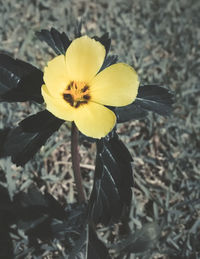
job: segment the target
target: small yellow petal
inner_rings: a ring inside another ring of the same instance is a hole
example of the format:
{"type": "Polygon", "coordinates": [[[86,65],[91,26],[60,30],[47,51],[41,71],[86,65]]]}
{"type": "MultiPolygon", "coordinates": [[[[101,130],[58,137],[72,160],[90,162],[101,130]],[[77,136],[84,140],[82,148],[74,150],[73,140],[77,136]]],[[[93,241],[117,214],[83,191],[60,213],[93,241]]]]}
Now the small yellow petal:
{"type": "Polygon", "coordinates": [[[66,52],[66,62],[69,75],[71,80],[83,82],[87,83],[90,80],[96,75],[103,63],[105,56],[106,52],[104,46],[99,42],[86,36],[82,36],[82,37],[75,39],[70,45],[66,52]]]}
{"type": "Polygon", "coordinates": [[[130,66],[126,64],[122,63],[118,63],[110,66],[99,73],[95,77],[90,83],[90,91],[92,99],[91,100],[98,103],[106,105],[115,106],[124,106],[129,104],[134,101],[137,95],[138,91],[139,83],[138,76],[134,69],[130,66]]]}
{"type": "Polygon", "coordinates": [[[88,102],[88,104],[82,105],[78,108],[76,109],[75,114],[74,120],[76,125],[81,132],[87,136],[95,138],[101,138],[106,136],[113,128],[116,122],[116,117],[114,113],[110,110],[102,105],[91,102],[88,102]]]}
{"type": "Polygon", "coordinates": [[[44,81],[48,90],[52,96],[59,97],[60,97],[63,92],[66,88],[69,83],[69,77],[67,73],[67,69],[64,55],[60,55],[48,62],[47,67],[45,67],[44,72],[44,81]]]}
{"type": "Polygon", "coordinates": [[[63,120],[69,121],[73,121],[74,117],[74,108],[69,105],[63,98],[58,98],[52,97],[45,84],[42,87],[42,95],[46,104],[46,109],[50,112],[55,116],[63,120]]]}

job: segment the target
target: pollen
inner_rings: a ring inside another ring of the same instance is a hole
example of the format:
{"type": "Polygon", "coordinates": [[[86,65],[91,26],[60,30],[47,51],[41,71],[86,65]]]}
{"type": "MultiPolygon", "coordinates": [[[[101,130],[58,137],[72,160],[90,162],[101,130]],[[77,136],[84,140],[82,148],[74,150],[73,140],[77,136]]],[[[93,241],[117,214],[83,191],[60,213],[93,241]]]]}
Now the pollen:
{"type": "Polygon", "coordinates": [[[81,105],[86,104],[87,104],[91,97],[90,98],[89,91],[89,86],[84,83],[85,82],[80,82],[72,81],[66,88],[66,89],[63,94],[63,96],[64,100],[68,102],[72,107],[77,108],[81,105]]]}

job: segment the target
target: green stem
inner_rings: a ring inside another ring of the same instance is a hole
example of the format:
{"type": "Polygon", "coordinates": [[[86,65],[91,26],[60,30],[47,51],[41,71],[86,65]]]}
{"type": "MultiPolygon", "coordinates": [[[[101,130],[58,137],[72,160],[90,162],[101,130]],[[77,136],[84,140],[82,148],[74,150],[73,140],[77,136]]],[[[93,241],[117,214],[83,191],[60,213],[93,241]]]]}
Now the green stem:
{"type": "Polygon", "coordinates": [[[77,189],[78,197],[78,202],[81,203],[85,202],[86,201],[85,194],[83,189],[81,173],[80,168],[80,156],[78,148],[78,139],[79,133],[77,128],[73,121],[72,123],[71,134],[71,150],[72,162],[72,166],[74,174],[74,178],[77,189]]]}

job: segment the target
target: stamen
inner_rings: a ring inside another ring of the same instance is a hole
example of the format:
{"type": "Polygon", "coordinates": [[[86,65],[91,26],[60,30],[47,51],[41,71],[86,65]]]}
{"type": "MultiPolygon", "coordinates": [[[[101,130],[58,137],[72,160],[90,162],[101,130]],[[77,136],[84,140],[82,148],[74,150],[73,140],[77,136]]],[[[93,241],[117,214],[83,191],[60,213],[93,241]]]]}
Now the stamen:
{"type": "Polygon", "coordinates": [[[81,93],[82,91],[83,93],[87,91],[89,88],[87,85],[85,86],[83,86],[85,87],[81,89],[81,93]]]}
{"type": "Polygon", "coordinates": [[[71,94],[65,94],[64,92],[63,96],[66,101],[72,106],[73,106],[74,102],[74,100],[71,94]]]}
{"type": "Polygon", "coordinates": [[[81,105],[83,104],[87,104],[87,101],[78,101],[75,105],[74,107],[77,108],[81,105]]]}
{"type": "Polygon", "coordinates": [[[80,105],[88,103],[88,102],[90,99],[91,98],[89,94],[89,86],[87,85],[83,82],[78,82],[72,81],[66,88],[66,89],[63,94],[63,98],[73,107],[78,108],[80,105]]]}
{"type": "Polygon", "coordinates": [[[91,97],[87,94],[88,95],[83,95],[83,98],[87,100],[91,99],[89,98],[91,97]]]}

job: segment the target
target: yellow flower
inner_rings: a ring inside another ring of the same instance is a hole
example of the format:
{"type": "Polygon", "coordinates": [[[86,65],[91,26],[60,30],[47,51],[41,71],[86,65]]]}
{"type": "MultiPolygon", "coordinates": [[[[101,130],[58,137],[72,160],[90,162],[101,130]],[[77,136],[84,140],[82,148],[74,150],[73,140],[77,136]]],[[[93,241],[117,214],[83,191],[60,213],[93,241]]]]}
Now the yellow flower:
{"type": "Polygon", "coordinates": [[[113,128],[116,122],[116,117],[113,111],[104,106],[124,106],[133,102],[137,95],[139,83],[137,74],[133,68],[123,63],[114,64],[106,68],[98,73],[104,61],[106,53],[105,47],[99,42],[86,36],[83,36],[74,40],[68,48],[65,55],[59,55],[48,63],[44,70],[44,79],[45,85],[42,86],[42,94],[46,105],[46,109],[54,115],[59,118],[66,121],[74,121],[80,131],[87,136],[95,138],[100,138],[106,136],[113,128]]]}

